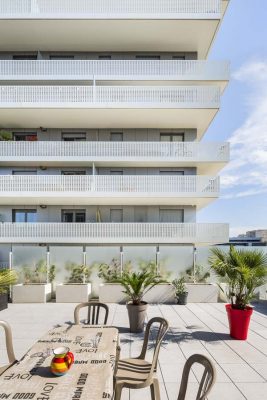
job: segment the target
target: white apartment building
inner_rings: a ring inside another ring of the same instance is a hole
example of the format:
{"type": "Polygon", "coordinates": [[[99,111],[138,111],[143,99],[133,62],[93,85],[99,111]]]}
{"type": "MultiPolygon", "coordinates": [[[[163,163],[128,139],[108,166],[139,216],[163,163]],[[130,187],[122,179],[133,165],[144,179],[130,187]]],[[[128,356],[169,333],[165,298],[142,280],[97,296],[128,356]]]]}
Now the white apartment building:
{"type": "Polygon", "coordinates": [[[193,249],[197,246],[229,242],[229,229],[227,224],[197,223],[197,211],[218,198],[220,189],[218,173],[229,160],[229,147],[228,143],[205,142],[201,140],[219,110],[221,97],[229,79],[229,65],[227,61],[208,60],[208,54],[227,8],[228,0],[0,0],[0,136],[8,140],[0,140],[0,262],[18,267],[42,258],[63,268],[67,262],[87,263],[108,262],[115,258],[123,263],[155,260],[157,264],[177,272],[193,263],[193,249]]]}

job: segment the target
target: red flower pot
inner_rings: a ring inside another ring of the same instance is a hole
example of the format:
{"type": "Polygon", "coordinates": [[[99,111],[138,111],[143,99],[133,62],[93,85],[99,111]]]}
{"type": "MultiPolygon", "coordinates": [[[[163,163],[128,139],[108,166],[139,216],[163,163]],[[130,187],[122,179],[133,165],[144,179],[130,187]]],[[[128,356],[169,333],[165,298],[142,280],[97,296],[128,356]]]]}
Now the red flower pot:
{"type": "Polygon", "coordinates": [[[247,338],[250,321],[253,310],[252,307],[247,306],[246,310],[233,309],[231,305],[232,304],[227,304],[225,305],[228,317],[230,332],[230,336],[235,339],[242,340],[246,340],[247,338]]]}

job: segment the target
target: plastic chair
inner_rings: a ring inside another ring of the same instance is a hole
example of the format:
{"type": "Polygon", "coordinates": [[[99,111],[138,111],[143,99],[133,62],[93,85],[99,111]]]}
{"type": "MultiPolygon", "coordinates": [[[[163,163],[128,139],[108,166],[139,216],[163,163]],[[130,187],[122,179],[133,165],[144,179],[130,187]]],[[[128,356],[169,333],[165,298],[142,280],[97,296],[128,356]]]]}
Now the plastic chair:
{"type": "Polygon", "coordinates": [[[199,388],[197,393],[196,400],[206,400],[208,395],[210,392],[215,382],[216,378],[216,370],[214,364],[207,357],[203,355],[197,354],[190,356],[186,362],[183,370],[182,379],[179,392],[178,399],[176,400],[185,400],[186,396],[189,375],[192,367],[195,364],[200,364],[204,367],[204,371],[201,380],[199,384],[199,388]]]}
{"type": "Polygon", "coordinates": [[[4,373],[7,369],[15,363],[17,362],[14,352],[13,346],[12,333],[10,325],[5,321],[1,320],[0,321],[0,327],[1,325],[4,329],[5,333],[6,349],[9,361],[9,364],[8,364],[4,366],[0,367],[0,375],[4,373]]]}
{"type": "Polygon", "coordinates": [[[146,328],[142,350],[139,357],[119,360],[117,371],[115,378],[115,391],[114,400],[120,400],[122,391],[123,388],[136,389],[140,389],[150,387],[151,395],[151,400],[160,400],[160,394],[159,383],[156,375],[159,351],[163,338],[168,330],[169,324],[164,318],[157,317],[151,319],[148,323],[146,328]],[[155,324],[159,324],[158,331],[155,343],[153,358],[152,363],[145,360],[148,344],[149,336],[152,328],[155,324]]]}
{"type": "Polygon", "coordinates": [[[81,308],[83,308],[87,307],[88,309],[87,319],[84,324],[93,325],[106,325],[109,313],[109,308],[106,304],[97,302],[88,302],[86,303],[82,303],[76,306],[76,307],[74,311],[74,317],[75,325],[79,325],[80,324],[79,313],[81,308]],[[104,310],[104,314],[103,323],[99,323],[100,312],[102,308],[104,310]]]}

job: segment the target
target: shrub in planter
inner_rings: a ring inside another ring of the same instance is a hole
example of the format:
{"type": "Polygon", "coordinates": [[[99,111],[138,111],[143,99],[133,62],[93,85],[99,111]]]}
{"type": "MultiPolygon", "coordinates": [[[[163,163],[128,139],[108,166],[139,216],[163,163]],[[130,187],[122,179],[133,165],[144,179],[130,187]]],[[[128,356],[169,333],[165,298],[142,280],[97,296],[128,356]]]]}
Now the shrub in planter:
{"type": "Polygon", "coordinates": [[[89,266],[83,265],[72,264],[66,268],[69,270],[70,270],[70,275],[67,281],[67,284],[84,284],[89,283],[92,271],[91,270],[89,266]]]}
{"type": "Polygon", "coordinates": [[[17,275],[15,271],[14,270],[4,269],[0,269],[0,311],[7,308],[8,304],[8,291],[10,286],[15,284],[17,281],[17,275]]]}
{"type": "Polygon", "coordinates": [[[187,303],[188,291],[186,290],[185,281],[186,281],[185,277],[181,277],[181,278],[173,280],[172,283],[173,287],[174,287],[177,300],[177,303],[181,305],[186,305],[187,303]]]}
{"type": "Polygon", "coordinates": [[[220,279],[221,279],[228,285],[225,293],[230,302],[226,307],[229,322],[230,334],[233,338],[241,340],[246,340],[251,316],[254,309],[250,306],[250,302],[255,296],[255,290],[266,282],[267,272],[267,255],[260,251],[254,250],[238,250],[232,245],[227,253],[219,248],[212,248],[209,260],[210,265],[220,279]]]}
{"type": "MultiPolygon", "coordinates": [[[[121,264],[119,260],[115,258],[113,258],[110,264],[100,264],[99,266],[99,270],[98,277],[102,279],[104,283],[113,283],[117,281],[122,275],[122,273],[121,264]]],[[[131,264],[130,263],[126,265],[125,265],[123,270],[125,271],[123,272],[130,272],[131,268],[131,264]]]]}
{"type": "Polygon", "coordinates": [[[142,300],[145,294],[149,291],[155,286],[162,283],[167,283],[161,277],[156,275],[150,271],[138,272],[126,272],[124,271],[122,275],[116,282],[122,285],[125,293],[129,299],[127,306],[128,313],[130,325],[130,332],[137,333],[143,331],[147,307],[147,303],[142,300]]]}

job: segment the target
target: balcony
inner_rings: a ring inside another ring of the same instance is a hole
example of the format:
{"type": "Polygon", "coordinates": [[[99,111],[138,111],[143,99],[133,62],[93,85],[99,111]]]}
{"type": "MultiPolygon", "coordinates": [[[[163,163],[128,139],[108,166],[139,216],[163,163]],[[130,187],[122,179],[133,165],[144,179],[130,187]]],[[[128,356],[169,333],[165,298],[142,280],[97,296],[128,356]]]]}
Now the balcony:
{"type": "Polygon", "coordinates": [[[193,128],[198,129],[198,135],[201,137],[219,110],[220,96],[220,88],[215,86],[100,86],[0,86],[0,115],[1,127],[34,128],[41,126],[48,128],[85,128],[116,128],[120,127],[129,128],[172,128],[176,126],[187,128],[193,128]]]}
{"type": "Polygon", "coordinates": [[[0,60],[0,81],[82,81],[123,82],[124,84],[136,81],[150,83],[155,81],[161,85],[178,85],[183,82],[187,84],[213,84],[221,87],[222,92],[229,81],[229,63],[225,61],[176,60],[38,60],[34,61],[28,60],[0,60]]]}
{"type": "Polygon", "coordinates": [[[136,243],[151,243],[156,244],[167,243],[196,244],[207,244],[226,243],[229,239],[229,228],[228,224],[188,223],[79,223],[4,223],[0,225],[0,243],[80,243],[85,244],[89,243],[103,244],[108,243],[113,244],[136,243]]]}
{"type": "Polygon", "coordinates": [[[83,176],[42,175],[34,176],[2,175],[0,178],[0,204],[19,205],[34,205],[38,204],[63,205],[85,205],[94,204],[119,205],[123,204],[132,205],[195,205],[201,208],[219,196],[219,177],[197,176],[183,176],[131,175],[125,176],[91,175],[83,176]]]}
{"type": "Polygon", "coordinates": [[[0,51],[10,51],[24,49],[24,51],[35,51],[39,49],[45,51],[74,51],[108,51],[180,51],[197,51],[200,58],[205,58],[212,43],[228,4],[228,0],[92,0],[88,1],[82,0],[0,0],[0,36],[6,39],[1,41],[0,51]]]}
{"type": "Polygon", "coordinates": [[[32,142],[24,142],[0,141],[0,166],[45,166],[49,167],[70,166],[88,166],[94,163],[97,168],[102,166],[117,167],[194,167],[198,168],[198,175],[217,174],[220,169],[224,167],[229,160],[229,143],[177,142],[92,142],[91,141],[81,142],[46,141],[32,142]]]}

